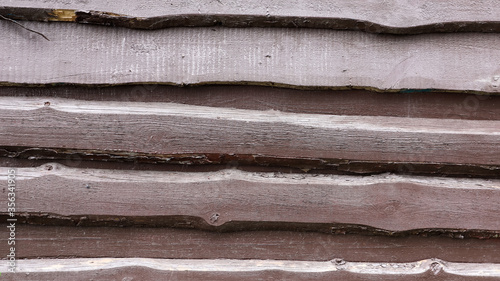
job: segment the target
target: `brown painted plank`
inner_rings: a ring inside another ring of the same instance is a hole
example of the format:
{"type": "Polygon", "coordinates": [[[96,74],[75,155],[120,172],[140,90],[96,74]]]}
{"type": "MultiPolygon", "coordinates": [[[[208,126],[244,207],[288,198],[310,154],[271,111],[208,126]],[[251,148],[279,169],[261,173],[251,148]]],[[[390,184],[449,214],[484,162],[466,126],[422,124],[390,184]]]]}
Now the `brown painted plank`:
{"type": "MultiPolygon", "coordinates": [[[[64,259],[42,260],[24,260],[18,261],[17,273],[8,273],[1,277],[7,280],[17,280],[21,276],[26,280],[38,280],[34,278],[57,280],[86,280],[90,279],[107,280],[111,277],[115,280],[166,280],[236,280],[300,280],[331,280],[331,278],[340,278],[344,280],[497,280],[500,275],[500,265],[489,263],[454,263],[431,259],[408,263],[377,263],[347,262],[339,260],[321,262],[305,261],[242,260],[201,260],[163,259],[119,259],[107,258],[105,259],[64,259]]],[[[0,270],[7,272],[8,267],[2,263],[0,270]]]]}
{"type": "MultiPolygon", "coordinates": [[[[123,171],[67,168],[57,164],[50,164],[35,168],[21,168],[16,171],[16,194],[17,214],[21,222],[48,224],[85,225],[136,225],[194,227],[223,231],[247,229],[277,229],[316,230],[336,233],[363,232],[379,234],[446,233],[466,237],[473,236],[496,237],[500,227],[498,216],[500,180],[455,179],[382,175],[369,177],[324,175],[253,173],[231,170],[206,173],[123,171]]],[[[2,176],[6,182],[8,168],[1,168],[2,176]]],[[[0,205],[7,205],[7,195],[0,199],[0,205]]],[[[2,211],[3,217],[7,215],[6,211],[2,211]]]]}
{"type": "Polygon", "coordinates": [[[46,87],[0,87],[0,96],[37,97],[50,99],[59,98],[98,101],[170,102],[191,105],[258,110],[276,110],[286,112],[343,115],[408,117],[417,118],[440,118],[482,120],[500,120],[500,96],[492,95],[478,95],[462,93],[431,92],[417,92],[395,93],[377,92],[362,90],[311,90],[307,91],[272,87],[240,85],[212,85],[193,87],[181,87],[151,84],[137,86],[89,87],[66,86],[46,87]]]}
{"type": "Polygon", "coordinates": [[[51,41],[32,35],[10,22],[0,21],[0,35],[3,39],[0,43],[0,80],[4,85],[15,84],[50,84],[65,83],[88,84],[116,84],[150,82],[176,85],[218,83],[240,84],[244,83],[309,88],[357,88],[399,91],[406,89],[440,89],[452,91],[470,91],[495,94],[500,92],[500,70],[495,62],[500,55],[500,38],[495,34],[466,33],[452,34],[430,34],[411,36],[376,35],[351,31],[337,31],[320,29],[202,28],[178,28],[158,30],[148,32],[126,29],[119,29],[58,23],[41,23],[29,22],[27,26],[46,35],[51,41]]]}
{"type": "Polygon", "coordinates": [[[31,9],[13,9],[9,7],[0,8],[0,13],[12,18],[21,19],[51,21],[74,21],[84,23],[90,22],[110,25],[152,29],[156,28],[180,26],[208,26],[219,25],[235,27],[255,26],[264,27],[304,27],[361,30],[371,32],[380,32],[400,34],[413,34],[427,32],[500,32],[500,23],[497,16],[500,12],[497,3],[493,0],[483,0],[472,2],[464,0],[450,2],[436,1],[421,1],[399,0],[384,1],[376,0],[359,0],[334,2],[323,0],[307,3],[295,0],[291,1],[278,0],[258,1],[227,0],[214,2],[184,1],[179,0],[171,1],[167,4],[159,0],[149,1],[122,1],[104,2],[95,0],[89,1],[52,1],[36,2],[24,0],[1,0],[0,6],[22,7],[31,9]],[[60,9],[72,9],[66,11],[60,9]]]}
{"type": "MultiPolygon", "coordinates": [[[[266,163],[266,157],[285,163],[294,159],[306,159],[304,166],[328,163],[333,167],[343,161],[353,161],[362,167],[364,163],[409,163],[409,169],[424,163],[453,165],[457,169],[464,167],[462,173],[475,174],[470,166],[481,167],[498,174],[500,162],[500,152],[497,148],[500,142],[500,121],[491,121],[355,116],[283,113],[276,111],[259,111],[184,105],[167,103],[101,102],[35,98],[1,97],[0,102],[0,121],[3,125],[0,129],[0,146],[6,156],[17,157],[30,150],[30,158],[56,157],[58,153],[64,157],[76,153],[94,159],[112,160],[116,158],[131,161],[137,158],[165,163],[175,158],[178,163],[220,163],[220,156],[247,158],[250,163],[266,163]]],[[[439,171],[439,166],[431,168],[439,171]]]]}
{"type": "MultiPolygon", "coordinates": [[[[328,261],[336,258],[366,262],[410,262],[432,257],[454,262],[500,263],[498,252],[500,248],[500,239],[452,239],[448,237],[438,236],[421,237],[417,236],[398,237],[353,235],[336,235],[314,232],[278,231],[252,231],[219,233],[187,229],[161,228],[111,227],[84,227],[42,226],[18,224],[16,228],[16,255],[17,259],[58,258],[100,258],[104,257],[125,258],[141,257],[146,258],[192,259],[255,259],[328,261]]],[[[0,238],[0,253],[8,253],[7,237],[0,238]]],[[[1,228],[5,229],[6,225],[2,223],[1,228]]]]}

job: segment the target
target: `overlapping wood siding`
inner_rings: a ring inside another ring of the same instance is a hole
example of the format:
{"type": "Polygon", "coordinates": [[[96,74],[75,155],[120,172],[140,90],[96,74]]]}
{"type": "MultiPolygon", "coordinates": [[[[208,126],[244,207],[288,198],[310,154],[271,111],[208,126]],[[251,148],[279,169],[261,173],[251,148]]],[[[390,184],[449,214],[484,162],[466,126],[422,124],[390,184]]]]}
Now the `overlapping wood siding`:
{"type": "MultiPolygon", "coordinates": [[[[1,228],[9,226],[7,175],[14,169],[16,186],[16,245],[17,273],[8,273],[8,265],[0,265],[1,278],[8,280],[172,280],[302,280],[306,279],[379,280],[495,280],[499,278],[500,190],[500,7],[493,1],[325,1],[173,1],[50,1],[0,0],[0,172],[4,197],[0,197],[1,228]]],[[[7,238],[0,239],[3,260],[10,250],[7,238]]]]}

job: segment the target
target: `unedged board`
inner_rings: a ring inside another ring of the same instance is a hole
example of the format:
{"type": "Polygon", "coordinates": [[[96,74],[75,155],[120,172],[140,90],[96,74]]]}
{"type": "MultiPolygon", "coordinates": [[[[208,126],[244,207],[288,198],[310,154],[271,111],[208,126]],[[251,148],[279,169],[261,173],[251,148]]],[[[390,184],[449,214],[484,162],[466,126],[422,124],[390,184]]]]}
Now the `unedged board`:
{"type": "Polygon", "coordinates": [[[1,0],[0,5],[0,14],[15,19],[50,21],[68,21],[84,23],[93,23],[151,29],[178,26],[210,26],[217,25],[243,27],[250,26],[273,27],[300,27],[346,29],[399,34],[412,34],[428,32],[500,32],[500,23],[498,16],[500,9],[497,2],[493,0],[468,1],[464,0],[449,2],[445,1],[373,0],[334,1],[324,0],[309,2],[294,0],[289,1],[279,0],[255,1],[231,0],[197,1],[191,0],[187,1],[177,0],[166,2],[158,0],[120,1],[105,1],[91,0],[81,1],[75,0],[57,1],[1,0]],[[27,9],[14,8],[22,7],[27,9]]]}
{"type": "Polygon", "coordinates": [[[0,21],[0,82],[4,84],[50,84],[65,83],[88,84],[161,83],[178,85],[215,83],[234,84],[248,83],[307,88],[363,88],[394,91],[401,91],[405,89],[438,89],[454,91],[469,91],[494,94],[500,92],[500,67],[491,61],[497,61],[500,56],[500,39],[497,34],[479,33],[428,34],[413,36],[378,35],[352,31],[340,31],[320,29],[246,28],[177,28],[148,31],[71,24],[28,22],[27,26],[46,35],[51,41],[31,33],[8,21],[0,21]]]}
{"type": "Polygon", "coordinates": [[[341,161],[352,161],[388,164],[395,162],[413,165],[429,164],[450,165],[458,169],[462,167],[475,167],[492,171],[497,170],[500,163],[500,121],[440,119],[304,114],[195,106],[170,103],[108,102],[80,101],[76,100],[9,97],[1,97],[0,102],[0,148],[3,156],[20,157],[28,150],[32,159],[47,157],[67,157],[76,154],[92,159],[133,161],[137,158],[159,162],[182,163],[182,157],[186,158],[185,164],[221,163],[221,157],[238,157],[252,164],[258,162],[256,158],[267,158],[284,163],[286,159],[313,160],[338,166],[341,161]]]}
{"type": "MultiPolygon", "coordinates": [[[[483,231],[494,238],[500,230],[498,214],[500,180],[458,179],[381,175],[368,177],[321,175],[259,173],[228,170],[206,173],[127,171],[67,168],[55,163],[33,168],[19,168],[16,172],[16,201],[19,218],[30,223],[77,225],[148,225],[192,227],[215,230],[283,228],[304,229],[321,229],[336,233],[344,233],[351,230],[372,233],[389,233],[411,231],[421,232],[432,231],[470,236],[483,231]]],[[[7,205],[7,196],[0,199],[0,204],[7,205]]],[[[6,177],[8,168],[1,168],[2,176],[6,177]]]]}
{"type": "Polygon", "coordinates": [[[0,239],[1,279],[10,280],[324,280],[498,280],[500,276],[499,238],[500,174],[500,5],[494,0],[465,1],[412,0],[356,0],[348,1],[250,0],[162,1],[158,0],[110,1],[88,0],[0,0],[0,181],[4,183],[0,198],[0,229],[15,220],[15,251],[5,237],[0,239]],[[9,252],[16,253],[16,274],[8,273],[7,261],[9,252]],[[15,213],[6,208],[15,191],[15,213]]]}

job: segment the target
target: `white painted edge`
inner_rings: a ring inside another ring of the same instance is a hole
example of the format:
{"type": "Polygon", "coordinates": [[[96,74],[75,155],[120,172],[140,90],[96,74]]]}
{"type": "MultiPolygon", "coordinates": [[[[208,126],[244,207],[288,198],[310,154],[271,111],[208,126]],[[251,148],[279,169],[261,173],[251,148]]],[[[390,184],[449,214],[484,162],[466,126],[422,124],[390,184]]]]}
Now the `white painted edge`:
{"type": "MultiPolygon", "coordinates": [[[[429,271],[435,274],[443,272],[454,275],[465,276],[500,277],[500,264],[486,263],[455,263],[443,261],[436,259],[428,259],[415,262],[403,263],[346,262],[340,259],[335,259],[331,261],[300,261],[278,260],[247,260],[225,259],[163,259],[141,258],[79,258],[75,259],[32,259],[16,261],[16,273],[23,273],[77,272],[115,269],[129,267],[143,267],[155,270],[164,271],[205,272],[246,272],[281,271],[295,273],[319,273],[343,271],[356,274],[405,275],[421,274],[429,271]]],[[[8,272],[8,265],[6,261],[0,265],[0,272],[8,272]]]]}

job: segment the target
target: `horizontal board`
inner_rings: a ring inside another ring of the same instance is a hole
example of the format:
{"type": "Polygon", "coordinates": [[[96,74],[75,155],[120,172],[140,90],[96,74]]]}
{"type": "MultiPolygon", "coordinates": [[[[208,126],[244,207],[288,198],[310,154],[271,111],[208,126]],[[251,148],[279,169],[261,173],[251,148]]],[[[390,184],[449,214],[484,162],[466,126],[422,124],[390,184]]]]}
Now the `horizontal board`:
{"type": "Polygon", "coordinates": [[[70,167],[100,169],[152,171],[202,172],[211,172],[236,168],[241,171],[256,172],[268,172],[306,174],[352,175],[366,176],[384,173],[394,173],[403,175],[430,176],[461,177],[491,179],[499,179],[500,166],[487,166],[453,165],[394,162],[389,163],[354,161],[341,161],[337,163],[323,159],[301,159],[281,158],[241,155],[221,155],[207,154],[185,155],[171,155],[167,158],[140,155],[138,156],[106,152],[97,154],[93,151],[70,151],[57,153],[52,149],[31,148],[14,151],[8,151],[5,147],[0,150],[0,166],[16,168],[29,167],[36,167],[51,163],[58,163],[70,167]]]}
{"type": "Polygon", "coordinates": [[[59,23],[25,23],[28,27],[44,34],[52,41],[47,41],[7,21],[0,21],[0,34],[4,39],[0,43],[0,80],[3,85],[20,84],[53,84],[62,83],[93,84],[156,83],[182,85],[219,83],[228,84],[256,84],[308,88],[333,88],[337,89],[356,88],[401,91],[407,89],[440,89],[452,91],[469,91],[496,94],[500,92],[500,69],[495,62],[500,55],[500,38],[495,34],[468,33],[448,34],[429,34],[414,36],[377,35],[351,31],[339,31],[320,29],[245,28],[241,29],[219,27],[211,28],[176,28],[150,31],[110,28],[59,23]]]}
{"type": "Polygon", "coordinates": [[[397,0],[386,1],[374,0],[360,0],[335,2],[324,0],[307,3],[295,0],[291,1],[278,0],[258,1],[227,0],[202,2],[174,0],[166,4],[160,0],[138,1],[122,1],[104,2],[95,0],[87,1],[51,1],[35,2],[27,0],[1,0],[0,5],[5,6],[32,8],[28,10],[6,7],[0,8],[0,13],[17,19],[88,22],[111,25],[150,29],[177,26],[205,26],[218,25],[242,27],[249,26],[280,27],[301,27],[349,29],[400,34],[411,34],[427,32],[500,32],[500,23],[496,16],[500,13],[500,9],[494,0],[484,0],[472,2],[463,0],[450,2],[397,0]]]}
{"type": "MultiPolygon", "coordinates": [[[[16,255],[17,259],[58,258],[99,258],[103,257],[130,258],[138,257],[147,258],[191,259],[254,259],[327,261],[336,258],[366,262],[408,262],[425,259],[431,257],[454,262],[487,262],[500,263],[500,244],[498,239],[452,239],[442,236],[431,236],[427,237],[415,236],[402,237],[351,235],[335,235],[315,232],[275,231],[212,232],[187,229],[163,228],[109,227],[82,227],[42,226],[18,224],[16,228],[16,255]]],[[[0,252],[8,253],[7,237],[1,237],[0,242],[0,252]]],[[[0,225],[5,230],[6,224],[0,225]]]]}
{"type": "Polygon", "coordinates": [[[500,120],[500,95],[479,95],[460,93],[410,91],[403,93],[395,93],[377,92],[362,90],[311,90],[307,91],[291,89],[260,86],[238,85],[210,85],[194,87],[181,87],[151,84],[130,86],[95,87],[60,86],[52,87],[0,87],[0,96],[34,97],[51,99],[58,98],[98,101],[170,102],[191,105],[258,110],[276,110],[286,112],[341,115],[384,116],[422,118],[438,118],[484,120],[500,120]]]}
{"type": "MultiPolygon", "coordinates": [[[[313,168],[318,164],[333,168],[340,163],[352,161],[363,167],[362,163],[409,163],[406,168],[411,171],[423,163],[451,165],[466,174],[475,174],[469,169],[471,165],[497,174],[500,163],[500,152],[497,148],[500,142],[499,121],[491,121],[355,116],[286,113],[277,111],[260,111],[185,105],[169,103],[103,102],[35,98],[1,97],[0,102],[0,121],[3,125],[0,129],[0,146],[3,156],[18,157],[27,151],[32,159],[47,157],[68,157],[75,153],[93,159],[134,161],[134,159],[153,160],[160,163],[168,162],[173,159],[178,163],[190,164],[219,163],[221,158],[226,157],[237,160],[241,158],[253,164],[266,161],[300,163],[302,158],[305,169],[313,168]]],[[[433,167],[434,171],[447,168],[433,167]]]]}
{"type": "MultiPolygon", "coordinates": [[[[225,231],[247,229],[274,229],[319,230],[334,233],[356,232],[377,234],[440,233],[455,234],[461,237],[496,237],[500,227],[498,213],[500,180],[456,179],[383,175],[368,177],[348,176],[263,173],[244,172],[232,169],[208,173],[133,171],[124,171],[68,168],[54,163],[35,168],[19,168],[16,172],[16,202],[19,219],[23,222],[47,224],[83,225],[138,225],[192,227],[225,231]]],[[[6,180],[8,168],[1,168],[2,177],[6,180]]],[[[7,204],[7,196],[0,198],[0,204],[7,204]]],[[[6,211],[1,211],[3,216],[7,215],[6,211]]]]}
{"type": "MultiPolygon", "coordinates": [[[[171,259],[151,259],[135,258],[125,259],[108,258],[104,259],[63,259],[41,260],[21,260],[17,262],[17,273],[6,273],[2,278],[6,280],[15,280],[16,274],[23,276],[23,280],[41,280],[36,278],[55,280],[85,280],[97,278],[106,279],[112,277],[116,280],[133,280],[137,279],[160,280],[170,279],[195,280],[256,280],[303,280],[307,279],[322,280],[331,280],[331,278],[341,278],[345,280],[410,280],[421,279],[444,280],[494,280],[499,277],[500,265],[489,263],[454,263],[431,259],[408,263],[376,263],[348,262],[341,260],[335,260],[322,262],[306,261],[241,260],[193,260],[171,259]]],[[[8,267],[2,263],[0,270],[7,272],[8,267]]]]}

